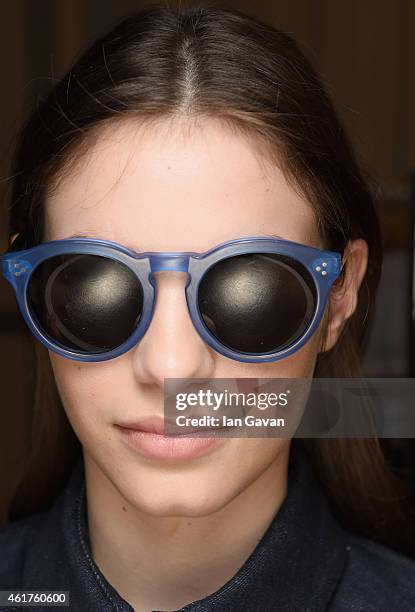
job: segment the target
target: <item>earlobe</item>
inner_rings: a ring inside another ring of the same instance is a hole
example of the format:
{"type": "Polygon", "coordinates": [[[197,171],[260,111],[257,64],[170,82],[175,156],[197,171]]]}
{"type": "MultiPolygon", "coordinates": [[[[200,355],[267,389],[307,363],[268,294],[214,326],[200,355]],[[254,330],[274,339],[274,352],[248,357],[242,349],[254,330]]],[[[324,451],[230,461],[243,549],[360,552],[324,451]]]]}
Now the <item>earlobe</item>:
{"type": "Polygon", "coordinates": [[[332,315],[326,327],[322,342],[322,346],[320,352],[326,352],[334,347],[339,337],[346,322],[347,318],[342,316],[340,314],[336,315],[332,315]]]}
{"type": "Polygon", "coordinates": [[[356,309],[358,300],[358,291],[365,274],[367,268],[368,256],[368,247],[366,242],[362,239],[357,239],[348,243],[345,249],[343,258],[344,266],[344,276],[340,283],[334,283],[331,289],[327,308],[328,314],[328,321],[323,339],[321,352],[325,352],[334,347],[348,319],[352,316],[356,309]]]}

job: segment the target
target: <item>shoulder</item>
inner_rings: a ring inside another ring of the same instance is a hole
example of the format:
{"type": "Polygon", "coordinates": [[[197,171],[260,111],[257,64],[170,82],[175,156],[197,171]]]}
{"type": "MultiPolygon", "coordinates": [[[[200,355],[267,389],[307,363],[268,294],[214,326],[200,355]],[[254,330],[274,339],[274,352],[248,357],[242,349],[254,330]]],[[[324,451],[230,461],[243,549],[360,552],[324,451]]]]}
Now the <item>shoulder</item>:
{"type": "Polygon", "coordinates": [[[415,611],[415,560],[401,554],[376,542],[358,535],[349,533],[347,549],[348,559],[343,576],[336,590],[330,611],[336,612],[364,610],[368,612],[389,612],[394,609],[403,612],[415,611]]]}
{"type": "Polygon", "coordinates": [[[10,587],[18,586],[22,576],[27,549],[34,536],[38,531],[44,520],[45,512],[40,512],[12,522],[0,528],[0,590],[10,587]]]}

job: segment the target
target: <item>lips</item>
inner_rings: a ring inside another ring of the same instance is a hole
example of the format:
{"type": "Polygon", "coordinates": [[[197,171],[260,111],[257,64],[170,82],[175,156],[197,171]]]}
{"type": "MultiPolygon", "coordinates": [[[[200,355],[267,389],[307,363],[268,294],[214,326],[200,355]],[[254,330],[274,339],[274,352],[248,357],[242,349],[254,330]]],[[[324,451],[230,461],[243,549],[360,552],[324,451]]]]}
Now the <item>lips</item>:
{"type": "MultiPolygon", "coordinates": [[[[188,431],[170,436],[164,434],[164,423],[174,424],[173,419],[164,419],[158,415],[142,418],[137,420],[114,424],[115,428],[120,432],[121,440],[140,455],[149,459],[158,460],[192,460],[212,452],[217,448],[223,445],[225,441],[223,437],[214,436],[204,437],[197,436],[188,431]]],[[[200,432],[202,428],[193,430],[200,432]]],[[[177,433],[177,426],[173,431],[177,433]]]]}
{"type": "Polygon", "coordinates": [[[117,426],[129,429],[146,432],[159,434],[164,435],[164,424],[167,423],[173,426],[175,423],[175,421],[171,419],[166,419],[160,416],[156,416],[149,417],[144,417],[133,422],[117,423],[117,426]]]}
{"type": "Polygon", "coordinates": [[[164,429],[164,425],[170,425],[171,431],[175,431],[175,436],[185,436],[193,433],[208,432],[216,432],[223,429],[222,427],[207,428],[209,427],[186,425],[183,429],[184,431],[180,432],[174,418],[165,418],[155,415],[150,417],[145,417],[131,422],[117,423],[116,426],[126,429],[156,434],[163,436],[165,435],[164,429]]]}

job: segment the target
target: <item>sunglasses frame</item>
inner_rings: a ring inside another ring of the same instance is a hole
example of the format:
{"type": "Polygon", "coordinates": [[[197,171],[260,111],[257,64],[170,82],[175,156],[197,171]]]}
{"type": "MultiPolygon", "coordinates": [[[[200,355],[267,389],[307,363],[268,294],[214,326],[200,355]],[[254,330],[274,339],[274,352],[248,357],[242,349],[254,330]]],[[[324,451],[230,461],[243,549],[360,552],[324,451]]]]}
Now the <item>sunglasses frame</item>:
{"type": "Polygon", "coordinates": [[[72,238],[45,242],[32,247],[15,250],[18,245],[26,245],[20,234],[2,258],[3,275],[13,287],[20,312],[33,335],[48,349],[63,357],[82,362],[98,362],[113,359],[127,352],[141,340],[150,325],[157,297],[157,287],[152,273],[162,271],[180,271],[189,274],[185,290],[189,313],[195,329],[206,343],[221,355],[240,362],[257,363],[273,362],[293,354],[305,344],[316,330],[322,318],[332,283],[340,276],[342,269],[342,253],[318,249],[288,240],[261,236],[245,237],[224,242],[203,253],[191,252],[136,252],[115,242],[94,238],[72,238]],[[274,253],[290,256],[303,264],[313,279],[317,296],[314,314],[303,334],[292,344],[280,351],[255,354],[235,351],[221,344],[210,331],[204,322],[199,310],[197,300],[199,284],[210,267],[220,261],[230,256],[252,253],[274,253]],[[143,291],[143,310],[138,326],[124,343],[112,350],[96,354],[67,349],[47,336],[32,316],[27,299],[27,290],[31,275],[39,264],[52,257],[71,253],[99,255],[109,257],[126,265],[139,278],[143,291]]]}

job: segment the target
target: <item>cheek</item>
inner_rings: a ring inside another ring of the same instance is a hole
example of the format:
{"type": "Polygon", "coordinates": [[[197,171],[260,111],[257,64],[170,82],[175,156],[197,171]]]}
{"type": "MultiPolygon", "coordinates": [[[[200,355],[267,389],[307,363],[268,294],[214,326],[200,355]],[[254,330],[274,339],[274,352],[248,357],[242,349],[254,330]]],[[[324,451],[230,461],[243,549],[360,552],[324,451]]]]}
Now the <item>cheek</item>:
{"type": "Polygon", "coordinates": [[[105,422],[111,400],[111,386],[113,391],[112,378],[108,376],[106,368],[96,367],[103,365],[90,363],[82,364],[59,356],[50,351],[50,361],[58,391],[68,419],[81,442],[84,443],[85,437],[89,436],[89,432],[94,432],[94,437],[98,436],[105,422]],[[97,427],[101,423],[101,428],[97,427]]]}
{"type": "Polygon", "coordinates": [[[303,415],[310,391],[310,387],[314,372],[317,357],[320,350],[322,325],[318,327],[315,333],[301,349],[288,357],[275,362],[260,364],[231,364],[226,366],[226,372],[217,374],[217,378],[252,379],[238,382],[233,391],[243,392],[247,395],[255,391],[256,394],[261,394],[263,399],[263,410],[255,407],[247,411],[256,417],[284,419],[283,439],[266,440],[265,436],[269,430],[265,424],[260,435],[264,436],[257,449],[258,453],[272,452],[273,443],[277,451],[281,444],[294,435],[303,415]],[[266,397],[268,393],[278,394],[289,390],[289,401],[286,407],[268,405],[266,397]],[[264,380],[263,386],[259,383],[259,379],[290,379],[277,382],[264,380]]]}
{"type": "Polygon", "coordinates": [[[235,447],[232,458],[229,457],[228,466],[234,464],[228,475],[222,473],[222,477],[225,481],[228,477],[243,485],[243,488],[250,484],[276,461],[281,457],[281,453],[288,452],[290,441],[288,438],[256,437],[258,438],[246,438],[234,439],[235,447]]]}
{"type": "MultiPolygon", "coordinates": [[[[273,495],[279,491],[275,484],[278,480],[278,476],[284,474],[285,462],[288,456],[290,440],[278,438],[234,438],[228,440],[227,449],[216,460],[209,463],[204,472],[195,473],[192,483],[191,493],[192,503],[199,497],[200,503],[200,509],[207,513],[216,511],[227,504],[260,479],[263,484],[257,493],[273,495]]],[[[187,483],[183,481],[182,490],[188,490],[188,476],[187,483]]],[[[177,487],[175,493],[177,497],[177,487]]]]}

